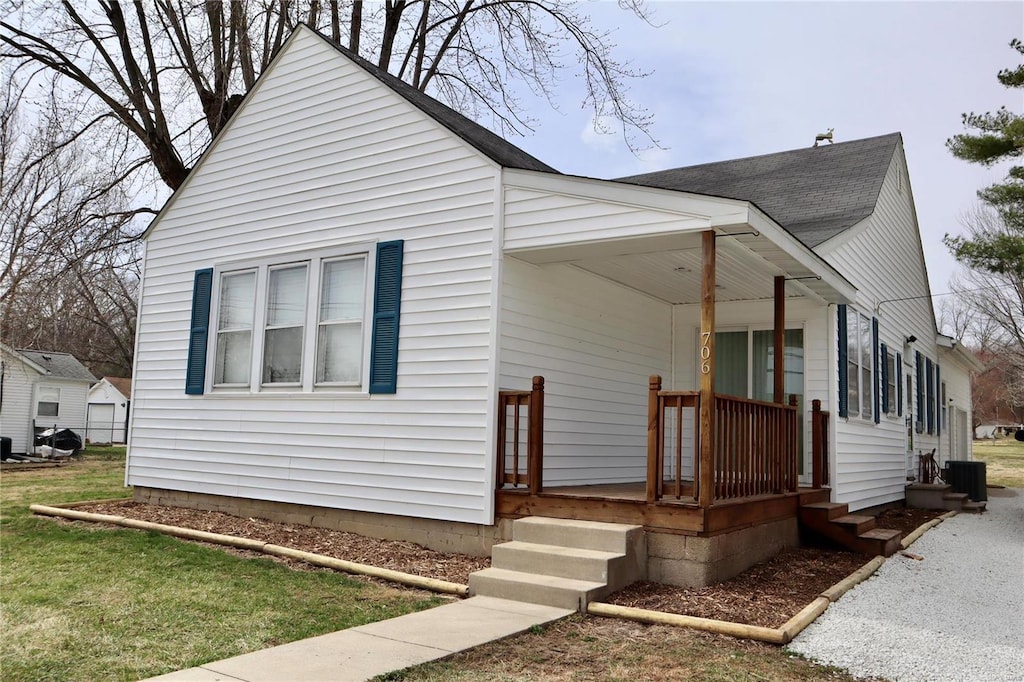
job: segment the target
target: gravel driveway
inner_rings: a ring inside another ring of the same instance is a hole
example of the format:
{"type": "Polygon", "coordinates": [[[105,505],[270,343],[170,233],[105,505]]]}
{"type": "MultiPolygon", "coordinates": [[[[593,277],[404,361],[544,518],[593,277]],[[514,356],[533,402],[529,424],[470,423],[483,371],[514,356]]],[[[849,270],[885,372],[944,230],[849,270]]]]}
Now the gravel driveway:
{"type": "Polygon", "coordinates": [[[895,680],[937,680],[1024,681],[1024,489],[989,490],[988,511],[982,515],[960,514],[936,526],[908,549],[922,561],[895,554],[870,578],[846,594],[791,643],[787,649],[818,661],[844,668],[857,676],[875,676],[895,680]]]}

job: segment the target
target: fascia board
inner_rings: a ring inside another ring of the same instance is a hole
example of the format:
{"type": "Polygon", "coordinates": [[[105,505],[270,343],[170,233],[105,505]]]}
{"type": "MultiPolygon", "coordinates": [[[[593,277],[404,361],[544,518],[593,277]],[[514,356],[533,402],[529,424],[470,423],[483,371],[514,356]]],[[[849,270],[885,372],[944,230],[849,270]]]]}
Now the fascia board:
{"type": "Polygon", "coordinates": [[[505,169],[503,175],[505,189],[524,189],[622,205],[636,208],[662,211],[688,217],[709,220],[709,226],[741,224],[746,215],[748,202],[683,192],[653,188],[607,180],[567,175],[560,175],[520,169],[505,169]]]}

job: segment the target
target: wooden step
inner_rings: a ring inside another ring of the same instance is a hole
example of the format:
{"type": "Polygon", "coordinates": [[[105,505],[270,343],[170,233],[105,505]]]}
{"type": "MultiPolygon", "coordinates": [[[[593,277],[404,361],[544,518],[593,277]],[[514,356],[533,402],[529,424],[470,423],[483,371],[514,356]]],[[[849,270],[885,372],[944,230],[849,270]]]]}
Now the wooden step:
{"type": "Polygon", "coordinates": [[[894,529],[885,529],[875,528],[859,535],[857,539],[857,543],[862,549],[858,550],[866,554],[873,554],[888,557],[894,554],[900,547],[900,541],[902,537],[902,532],[894,529]]]}
{"type": "Polygon", "coordinates": [[[860,535],[875,528],[875,517],[863,515],[849,514],[832,519],[831,523],[836,524],[845,529],[853,535],[860,535]]]}
{"type": "Polygon", "coordinates": [[[800,508],[801,512],[805,511],[810,514],[817,514],[823,516],[829,521],[848,514],[849,509],[848,504],[827,502],[819,502],[802,505],[800,508]]]}
{"type": "Polygon", "coordinates": [[[890,556],[898,550],[902,533],[897,530],[875,528],[876,519],[872,516],[848,513],[848,505],[832,503],[818,503],[800,507],[799,521],[802,525],[848,549],[871,556],[879,555],[890,556]]]}

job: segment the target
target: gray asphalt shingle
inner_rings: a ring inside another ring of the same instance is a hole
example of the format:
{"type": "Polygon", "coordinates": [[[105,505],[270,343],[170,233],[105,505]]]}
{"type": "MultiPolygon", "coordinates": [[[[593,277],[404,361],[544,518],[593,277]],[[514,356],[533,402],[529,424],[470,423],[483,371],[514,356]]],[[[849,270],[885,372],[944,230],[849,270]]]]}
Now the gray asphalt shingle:
{"type": "Polygon", "coordinates": [[[892,157],[901,139],[899,132],[847,142],[667,170],[615,179],[619,182],[751,201],[799,239],[812,248],[847,229],[872,213],[892,157]]]}
{"type": "Polygon", "coordinates": [[[26,358],[47,370],[49,376],[60,378],[86,380],[93,382],[98,381],[74,356],[68,353],[19,349],[18,352],[26,358]]]}

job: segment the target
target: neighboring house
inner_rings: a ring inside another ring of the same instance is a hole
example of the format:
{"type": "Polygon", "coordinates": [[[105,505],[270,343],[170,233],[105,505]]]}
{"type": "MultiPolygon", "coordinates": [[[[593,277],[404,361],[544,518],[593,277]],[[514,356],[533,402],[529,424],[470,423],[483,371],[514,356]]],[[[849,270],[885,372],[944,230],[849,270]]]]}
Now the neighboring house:
{"type": "Polygon", "coordinates": [[[970,359],[938,336],[900,134],[613,180],[566,176],[313,32],[299,27],[149,230],[141,291],[127,480],[138,499],[289,519],[480,553],[508,534],[508,519],[530,514],[643,524],[649,534],[647,575],[668,582],[694,581],[680,560],[715,564],[695,581],[726,577],[794,542],[800,505],[830,499],[856,509],[901,501],[914,453],[948,447],[948,403],[968,410],[970,359]]]}
{"type": "Polygon", "coordinates": [[[48,351],[16,350],[1,343],[2,363],[0,376],[0,435],[12,438],[12,453],[28,453],[33,451],[33,427],[45,428],[50,427],[68,428],[84,436],[87,395],[90,385],[97,380],[73,355],[48,351]]]}
{"type": "Polygon", "coordinates": [[[127,431],[131,394],[131,378],[117,377],[104,377],[92,387],[88,394],[88,425],[86,437],[90,443],[105,444],[115,443],[120,444],[127,442],[127,431]]]}

